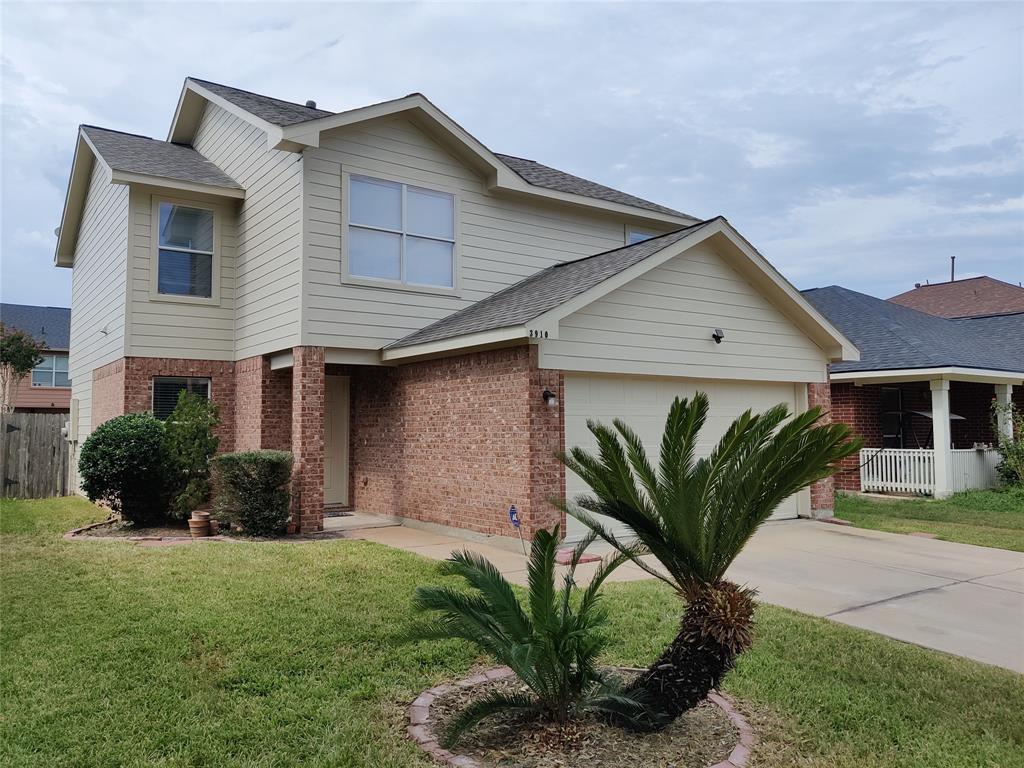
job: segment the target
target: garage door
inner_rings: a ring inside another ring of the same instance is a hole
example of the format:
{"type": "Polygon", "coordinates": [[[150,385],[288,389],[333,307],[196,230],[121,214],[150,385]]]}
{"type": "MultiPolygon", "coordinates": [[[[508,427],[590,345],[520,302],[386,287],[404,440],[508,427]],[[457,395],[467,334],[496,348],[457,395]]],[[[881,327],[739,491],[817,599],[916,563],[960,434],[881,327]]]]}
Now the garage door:
{"type": "MultiPolygon", "coordinates": [[[[639,435],[647,450],[650,461],[657,467],[658,451],[669,406],[675,396],[690,397],[698,390],[706,392],[710,402],[709,416],[700,435],[698,456],[707,456],[733,420],[749,407],[759,413],[781,402],[796,410],[796,385],[789,383],[761,383],[696,381],[685,379],[565,374],[566,449],[577,446],[596,452],[596,442],[585,424],[590,418],[611,426],[613,418],[621,418],[639,435]]],[[[573,472],[567,472],[566,489],[569,500],[590,490],[573,472]]],[[[773,515],[773,519],[794,518],[798,511],[798,498],[794,496],[784,501],[773,515]]],[[[588,529],[570,516],[567,525],[567,538],[571,541],[582,537],[588,529]]]]}

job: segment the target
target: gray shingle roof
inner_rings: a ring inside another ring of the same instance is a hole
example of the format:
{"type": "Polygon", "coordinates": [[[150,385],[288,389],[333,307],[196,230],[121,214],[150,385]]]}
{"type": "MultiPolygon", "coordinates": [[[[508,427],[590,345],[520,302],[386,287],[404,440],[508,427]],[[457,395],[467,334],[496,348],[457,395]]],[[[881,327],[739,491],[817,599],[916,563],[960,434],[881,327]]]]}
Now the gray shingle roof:
{"type": "Polygon", "coordinates": [[[114,170],[151,176],[166,178],[224,188],[242,189],[237,182],[191,147],[93,126],[83,125],[81,129],[106,163],[114,170]]]}
{"type": "Polygon", "coordinates": [[[544,269],[507,288],[444,318],[391,344],[388,348],[399,348],[507,327],[522,325],[551,310],[609,278],[672,245],[715,219],[711,219],[659,237],[573,261],[563,262],[544,269]]]}
{"type": "Polygon", "coordinates": [[[274,98],[192,77],[189,79],[244,110],[273,125],[286,126],[328,116],[334,113],[329,111],[307,107],[303,105],[274,98]]]}
{"type": "MultiPolygon", "coordinates": [[[[675,217],[695,218],[678,211],[550,167],[534,161],[513,156],[495,153],[497,158],[530,185],[538,187],[620,204],[675,217]]],[[[197,78],[191,77],[189,79],[244,110],[274,125],[287,126],[329,116],[336,113],[320,109],[316,109],[197,78]]]]}
{"type": "Polygon", "coordinates": [[[802,291],[803,295],[858,347],[861,353],[861,361],[833,363],[829,369],[833,372],[874,371],[955,366],[1018,372],[1024,372],[1024,351],[1019,340],[1024,334],[1024,314],[1010,317],[1003,326],[985,325],[976,320],[968,321],[944,319],[837,286],[802,291]],[[1014,333],[1017,340],[1007,343],[1014,333]]]}
{"type": "Polygon", "coordinates": [[[3,303],[0,306],[0,320],[5,326],[19,330],[46,344],[48,348],[56,350],[69,350],[70,324],[70,309],[66,308],[3,303]]]}
{"type": "Polygon", "coordinates": [[[678,211],[550,167],[534,161],[503,154],[495,153],[500,160],[528,183],[535,186],[653,211],[667,215],[694,218],[678,211]]]}

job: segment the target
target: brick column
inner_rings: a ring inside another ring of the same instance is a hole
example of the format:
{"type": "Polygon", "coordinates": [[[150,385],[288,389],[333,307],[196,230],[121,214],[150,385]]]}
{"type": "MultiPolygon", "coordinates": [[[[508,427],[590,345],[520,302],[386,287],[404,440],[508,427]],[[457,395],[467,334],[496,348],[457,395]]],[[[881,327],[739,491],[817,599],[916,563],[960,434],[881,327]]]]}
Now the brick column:
{"type": "Polygon", "coordinates": [[[235,367],[236,380],[235,415],[235,451],[265,449],[291,451],[292,373],[289,369],[271,370],[269,357],[257,356],[238,361],[235,367]]]}
{"type": "MultiPolygon", "coordinates": [[[[832,517],[834,513],[835,482],[832,475],[813,484],[810,489],[811,507],[811,517],[816,518],[832,517]]],[[[831,409],[831,390],[830,385],[827,381],[823,383],[811,383],[807,384],[808,407],[820,406],[825,411],[821,421],[828,423],[832,422],[831,409]]]]}
{"type": "Polygon", "coordinates": [[[323,530],[325,368],[325,352],[323,347],[293,347],[291,418],[291,439],[294,462],[292,490],[292,519],[299,533],[323,530]]]}
{"type": "Polygon", "coordinates": [[[530,346],[530,368],[526,396],[529,418],[529,467],[528,504],[524,534],[531,538],[539,529],[550,529],[560,524],[560,534],[564,538],[566,521],[561,511],[550,503],[550,499],[565,499],[565,468],[555,455],[564,449],[564,376],[560,370],[537,369],[537,346],[530,346]],[[556,407],[548,406],[542,395],[547,389],[559,399],[556,407]]]}

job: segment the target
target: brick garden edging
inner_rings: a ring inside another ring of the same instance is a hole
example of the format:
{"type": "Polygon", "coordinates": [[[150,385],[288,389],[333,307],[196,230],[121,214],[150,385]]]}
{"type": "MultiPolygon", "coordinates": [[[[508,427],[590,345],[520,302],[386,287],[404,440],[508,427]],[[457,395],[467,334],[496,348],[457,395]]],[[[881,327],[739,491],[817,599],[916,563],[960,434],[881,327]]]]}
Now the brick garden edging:
{"type": "MultiPolygon", "coordinates": [[[[441,764],[462,768],[485,768],[480,762],[470,756],[452,753],[441,746],[431,728],[430,709],[436,699],[457,688],[465,688],[512,676],[512,670],[507,667],[496,667],[452,683],[444,683],[426,690],[415,699],[407,710],[409,722],[406,733],[425,752],[441,764]]],[[[739,742],[732,750],[728,758],[715,764],[709,768],[745,768],[756,741],[756,735],[742,714],[738,712],[729,698],[720,693],[712,691],[707,698],[725,713],[738,731],[740,736],[739,742]]]]}

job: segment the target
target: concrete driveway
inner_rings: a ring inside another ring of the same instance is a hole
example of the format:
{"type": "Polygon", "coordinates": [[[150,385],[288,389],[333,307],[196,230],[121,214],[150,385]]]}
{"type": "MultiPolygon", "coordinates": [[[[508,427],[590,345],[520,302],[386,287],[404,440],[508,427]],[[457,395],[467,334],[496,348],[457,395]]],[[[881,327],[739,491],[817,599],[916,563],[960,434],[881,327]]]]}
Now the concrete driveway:
{"type": "MultiPolygon", "coordinates": [[[[757,588],[763,601],[884,634],[891,637],[1024,673],[1024,553],[1014,552],[801,520],[768,523],[759,531],[730,570],[731,579],[757,588]]],[[[406,527],[394,526],[354,531],[350,534],[438,559],[446,558],[452,549],[472,548],[489,558],[513,581],[525,583],[526,565],[522,554],[494,545],[406,527]]],[[[644,571],[631,564],[618,568],[612,579],[622,581],[650,578],[644,571]]]]}

